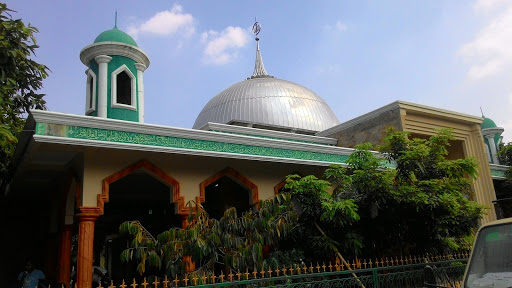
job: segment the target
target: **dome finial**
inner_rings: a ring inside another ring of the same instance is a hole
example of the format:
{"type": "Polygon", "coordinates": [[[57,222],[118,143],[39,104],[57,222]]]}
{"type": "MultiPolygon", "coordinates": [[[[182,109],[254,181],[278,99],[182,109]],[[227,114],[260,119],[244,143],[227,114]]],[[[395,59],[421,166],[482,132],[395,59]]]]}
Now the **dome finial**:
{"type": "Polygon", "coordinates": [[[114,28],[117,28],[117,9],[115,12],[115,23],[114,28]]]}
{"type": "Polygon", "coordinates": [[[256,21],[255,17],[255,22],[252,28],[253,33],[257,36],[256,37],[255,39],[257,44],[256,59],[255,66],[253,74],[250,78],[266,77],[270,77],[266,71],[263,62],[260,51],[258,34],[260,33],[261,28],[260,24],[256,21]]]}

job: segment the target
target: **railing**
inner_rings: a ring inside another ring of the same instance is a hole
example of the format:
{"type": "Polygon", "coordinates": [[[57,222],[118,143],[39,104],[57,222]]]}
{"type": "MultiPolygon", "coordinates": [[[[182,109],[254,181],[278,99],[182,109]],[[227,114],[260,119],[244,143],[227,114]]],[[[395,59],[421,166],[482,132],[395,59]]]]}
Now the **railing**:
{"type": "Polygon", "coordinates": [[[173,279],[152,277],[147,279],[135,280],[128,282],[115,283],[111,280],[109,285],[92,285],[98,288],[144,288],[201,287],[207,288],[214,287],[286,287],[299,288],[303,287],[310,288],[318,287],[327,288],[332,287],[341,288],[345,287],[364,288],[434,287],[438,285],[448,287],[460,287],[468,257],[468,253],[460,253],[441,256],[412,257],[400,259],[394,258],[371,261],[361,260],[352,261],[349,270],[343,265],[338,263],[325,265],[297,265],[280,269],[272,269],[257,271],[231,271],[225,275],[223,271],[217,275],[199,275],[191,273],[181,277],[177,276],[173,279]],[[433,285],[425,285],[426,279],[433,285]],[[429,274],[435,278],[427,279],[429,274]]]}

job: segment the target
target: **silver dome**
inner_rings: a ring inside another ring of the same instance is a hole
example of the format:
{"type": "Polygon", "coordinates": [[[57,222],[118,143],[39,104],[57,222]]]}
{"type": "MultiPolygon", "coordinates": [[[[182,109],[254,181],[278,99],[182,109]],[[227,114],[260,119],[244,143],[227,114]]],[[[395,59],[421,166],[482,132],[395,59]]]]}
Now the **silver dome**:
{"type": "Polygon", "coordinates": [[[297,129],[313,131],[321,131],[339,124],[337,117],[322,98],[307,88],[298,84],[269,76],[265,70],[260,54],[258,41],[255,69],[252,77],[237,83],[226,89],[210,100],[201,111],[194,124],[193,129],[199,129],[209,122],[226,124],[230,122],[242,122],[297,129]]]}

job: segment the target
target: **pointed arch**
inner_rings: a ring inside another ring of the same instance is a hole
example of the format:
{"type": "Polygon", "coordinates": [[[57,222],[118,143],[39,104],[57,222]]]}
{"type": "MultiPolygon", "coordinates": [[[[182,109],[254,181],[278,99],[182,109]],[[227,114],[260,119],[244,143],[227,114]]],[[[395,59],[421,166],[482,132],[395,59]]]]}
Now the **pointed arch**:
{"type": "Polygon", "coordinates": [[[275,186],[274,187],[274,195],[275,195],[279,194],[279,190],[280,190],[285,186],[287,182],[285,178],[284,180],[283,180],[275,186]]]}
{"type": "Polygon", "coordinates": [[[109,176],[103,180],[102,185],[102,193],[98,195],[97,202],[97,206],[100,210],[100,215],[103,215],[104,211],[104,204],[109,202],[109,190],[110,184],[130,174],[139,169],[143,169],[153,175],[160,180],[168,185],[173,188],[173,197],[172,201],[177,205],[178,214],[187,214],[188,210],[186,209],[184,201],[184,197],[180,193],[180,187],[179,182],[170,176],[165,172],[156,166],[152,164],[146,160],[140,160],[140,161],[117,172],[109,176]]]}
{"type": "Polygon", "coordinates": [[[220,172],[205,180],[200,183],[200,196],[196,198],[196,203],[200,204],[205,202],[205,193],[206,187],[223,177],[227,176],[238,182],[246,187],[251,191],[252,197],[249,199],[253,202],[249,204],[258,204],[259,200],[258,187],[247,178],[232,168],[228,167],[220,172]]]}

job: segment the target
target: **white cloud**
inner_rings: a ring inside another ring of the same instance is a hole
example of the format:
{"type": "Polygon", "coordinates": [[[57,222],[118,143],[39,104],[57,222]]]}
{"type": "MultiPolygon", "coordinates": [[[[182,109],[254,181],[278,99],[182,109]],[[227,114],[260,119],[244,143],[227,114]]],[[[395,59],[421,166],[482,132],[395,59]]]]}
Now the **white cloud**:
{"type": "Polygon", "coordinates": [[[210,64],[221,65],[230,62],[238,56],[238,50],[246,45],[249,39],[248,32],[240,27],[234,27],[230,26],[221,32],[210,30],[201,34],[201,42],[207,42],[204,52],[204,61],[210,64]]]}
{"type": "Polygon", "coordinates": [[[480,30],[472,41],[463,45],[459,51],[459,53],[470,66],[468,73],[468,77],[473,80],[476,80],[502,73],[506,69],[512,65],[512,49],[509,48],[512,34],[512,1],[493,0],[491,1],[477,1],[474,7],[477,12],[482,12],[486,13],[491,11],[495,12],[488,15],[488,22],[484,28],[480,30]],[[500,6],[500,10],[495,8],[500,6]]]}
{"type": "Polygon", "coordinates": [[[129,34],[136,38],[140,34],[153,34],[163,36],[171,35],[181,33],[185,36],[191,36],[195,31],[195,19],[191,14],[183,13],[183,9],[181,5],[175,4],[171,10],[167,10],[156,13],[153,17],[139,25],[132,25],[128,27],[128,34],[129,34]]]}
{"type": "Polygon", "coordinates": [[[333,25],[328,25],[328,24],[324,26],[325,30],[329,31],[342,32],[346,31],[348,28],[348,26],[344,23],[342,21],[338,21],[333,25]]]}
{"type": "Polygon", "coordinates": [[[481,13],[489,13],[495,11],[496,9],[500,9],[507,6],[510,2],[510,0],[477,0],[473,7],[476,12],[481,13]]]}

